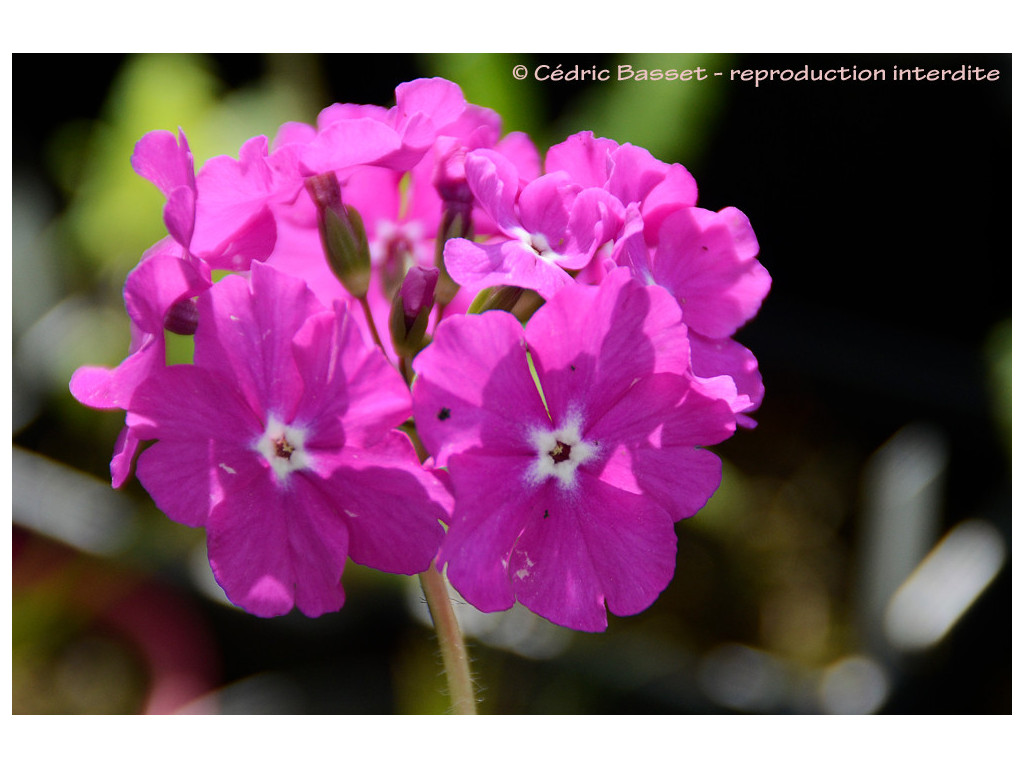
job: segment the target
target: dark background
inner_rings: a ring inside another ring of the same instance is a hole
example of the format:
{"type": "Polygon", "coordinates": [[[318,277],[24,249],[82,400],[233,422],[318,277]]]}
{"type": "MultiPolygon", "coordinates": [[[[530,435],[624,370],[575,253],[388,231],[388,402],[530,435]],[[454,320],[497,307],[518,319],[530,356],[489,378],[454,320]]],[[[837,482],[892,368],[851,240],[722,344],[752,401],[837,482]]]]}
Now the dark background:
{"type": "MultiPolygon", "coordinates": [[[[1011,483],[1008,421],[1007,380],[992,380],[990,358],[995,329],[1011,317],[1011,63],[1009,55],[815,55],[734,56],[731,69],[882,68],[887,82],[723,83],[699,153],[656,153],[662,160],[684,163],[696,176],[703,208],[738,207],[750,217],[774,286],[760,313],[737,337],[757,354],[767,391],[755,431],[742,431],[718,450],[742,481],[745,513],[765,535],[680,526],[680,559],[676,579],[653,609],[637,618],[614,618],[605,636],[575,636],[564,653],[541,661],[473,642],[485,712],[664,713],[802,710],[800,696],[776,697],[775,704],[744,707],[701,693],[700,660],[722,646],[766,647],[785,664],[816,670],[866,646],[855,617],[864,470],[873,452],[906,425],[924,424],[941,436],[949,451],[937,521],[940,533],[973,516],[995,524],[1009,548],[1011,483]],[[797,571],[816,573],[829,601],[827,639],[811,650],[791,651],[765,635],[765,586],[787,570],[792,557],[797,571]],[[891,82],[892,66],[957,69],[961,64],[1001,70],[997,82],[891,82]],[[808,521],[826,531],[826,544],[779,545],[773,534],[808,521]],[[644,668],[642,661],[665,657],[664,674],[644,668]]],[[[57,574],[69,570],[104,584],[124,578],[158,591],[192,618],[204,652],[205,681],[237,691],[244,680],[273,680],[268,693],[248,710],[375,713],[429,709],[431,699],[410,704],[401,680],[420,674],[431,691],[438,689],[431,632],[408,616],[401,588],[353,570],[343,611],[314,621],[295,615],[265,622],[200,597],[182,565],[165,561],[148,568],[145,557],[107,560],[83,554],[19,522],[15,507],[15,711],[106,711],[101,697],[82,700],[62,694],[58,669],[86,638],[85,665],[121,663],[128,692],[111,698],[110,711],[138,711],[147,686],[146,665],[102,607],[85,610],[57,574]],[[45,602],[51,623],[75,627],[20,667],[18,654],[36,635],[18,628],[37,620],[45,602]]],[[[1008,713],[1011,709],[1011,582],[1009,557],[998,577],[945,640],[929,652],[895,661],[882,713],[1008,713]]],[[[63,56],[60,99],[32,86],[43,57],[14,56],[13,129],[15,194],[31,178],[57,216],[69,197],[52,179],[47,152],[56,127],[74,120],[97,120],[125,56],[63,56]]],[[[120,419],[112,414],[91,414],[69,424],[67,414],[76,407],[65,389],[40,392],[42,405],[14,435],[15,445],[103,479],[120,419]]],[[[325,107],[334,100],[389,105],[398,82],[445,72],[431,56],[314,56],[325,107]]],[[[508,75],[505,90],[541,126],[571,125],[575,107],[605,84],[516,82],[508,75]]],[[[227,92],[255,82],[268,70],[268,56],[234,54],[209,57],[227,92]]],[[[501,61],[611,67],[622,57],[602,54],[508,56],[501,61]]],[[[71,255],[61,283],[68,293],[98,294],[86,268],[71,255]]],[[[145,507],[148,500],[135,481],[121,493],[145,507]]],[[[143,514],[162,536],[159,512],[149,506],[143,514]]],[[[542,151],[567,132],[536,140],[542,151]]]]}

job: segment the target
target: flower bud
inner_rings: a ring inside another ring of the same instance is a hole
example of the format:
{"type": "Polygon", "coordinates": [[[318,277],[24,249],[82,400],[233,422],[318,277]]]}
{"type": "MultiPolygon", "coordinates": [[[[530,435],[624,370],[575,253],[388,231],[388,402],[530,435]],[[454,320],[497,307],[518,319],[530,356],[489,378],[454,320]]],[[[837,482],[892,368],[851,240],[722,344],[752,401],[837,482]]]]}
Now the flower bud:
{"type": "Polygon", "coordinates": [[[440,137],[437,142],[437,158],[432,179],[433,185],[447,208],[449,204],[460,203],[471,205],[473,201],[473,195],[468,183],[465,170],[465,162],[466,150],[459,140],[449,137],[440,137]]]}
{"type": "Polygon", "coordinates": [[[370,276],[370,255],[368,242],[363,223],[356,209],[342,203],[340,185],[333,171],[306,179],[305,185],[317,209],[317,217],[322,246],[329,265],[346,289],[357,299],[363,299],[367,292],[370,276]]]}
{"type": "Polygon", "coordinates": [[[186,297],[175,302],[169,309],[164,319],[164,328],[169,331],[178,335],[194,335],[197,328],[199,316],[198,309],[194,298],[186,297]]]}
{"type": "Polygon", "coordinates": [[[435,302],[435,291],[437,287],[440,272],[437,268],[413,266],[409,270],[393,300],[389,323],[389,327],[394,348],[397,355],[410,358],[419,352],[422,347],[430,314],[435,302]]]}
{"type": "Polygon", "coordinates": [[[449,137],[440,137],[436,145],[436,158],[432,182],[442,201],[442,217],[435,243],[435,264],[440,271],[439,285],[437,291],[437,301],[445,306],[453,299],[459,287],[449,275],[445,266],[443,254],[445,242],[453,238],[472,238],[472,224],[473,194],[468,184],[465,171],[466,149],[459,140],[449,137]]]}
{"type": "Polygon", "coordinates": [[[468,309],[466,314],[477,314],[494,309],[505,311],[511,313],[524,293],[524,289],[517,286],[498,286],[485,289],[478,294],[468,309]]]}
{"type": "Polygon", "coordinates": [[[443,306],[451,302],[460,287],[450,276],[444,263],[444,245],[451,238],[472,238],[472,203],[451,203],[445,202],[443,207],[442,218],[435,243],[435,265],[440,271],[437,299],[443,306]]]}
{"type": "Polygon", "coordinates": [[[384,291],[386,296],[393,297],[400,286],[408,269],[415,258],[412,243],[404,236],[387,238],[383,246],[384,253],[379,265],[379,272],[384,291]]]}

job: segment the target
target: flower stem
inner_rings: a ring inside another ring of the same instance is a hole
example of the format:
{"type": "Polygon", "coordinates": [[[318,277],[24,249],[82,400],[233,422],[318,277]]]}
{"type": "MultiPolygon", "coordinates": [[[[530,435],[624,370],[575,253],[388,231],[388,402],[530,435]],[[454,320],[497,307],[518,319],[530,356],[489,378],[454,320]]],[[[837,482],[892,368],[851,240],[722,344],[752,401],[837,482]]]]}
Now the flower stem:
{"type": "Polygon", "coordinates": [[[380,337],[375,324],[367,298],[364,293],[358,300],[362,308],[375,343],[386,355],[386,351],[380,337]]]}
{"type": "MultiPolygon", "coordinates": [[[[422,588],[437,635],[448,682],[449,695],[452,703],[452,711],[456,714],[473,715],[477,713],[469,662],[461,630],[454,612],[445,577],[438,570],[435,563],[431,563],[430,567],[419,575],[422,588]]],[[[421,464],[430,456],[418,434],[414,423],[411,419],[402,428],[410,438],[421,464]]],[[[411,371],[405,358],[401,358],[402,372],[411,387],[411,371]]]]}
{"type": "Polygon", "coordinates": [[[447,589],[447,583],[444,577],[437,569],[434,563],[419,576],[435,628],[447,676],[449,692],[454,713],[469,715],[476,714],[476,705],[466,649],[447,589]]]}
{"type": "MultiPolygon", "coordinates": [[[[403,356],[399,360],[399,370],[405,380],[407,385],[411,387],[414,376],[414,373],[411,367],[411,359],[403,356]]],[[[423,461],[425,457],[421,457],[421,462],[423,461]]]]}

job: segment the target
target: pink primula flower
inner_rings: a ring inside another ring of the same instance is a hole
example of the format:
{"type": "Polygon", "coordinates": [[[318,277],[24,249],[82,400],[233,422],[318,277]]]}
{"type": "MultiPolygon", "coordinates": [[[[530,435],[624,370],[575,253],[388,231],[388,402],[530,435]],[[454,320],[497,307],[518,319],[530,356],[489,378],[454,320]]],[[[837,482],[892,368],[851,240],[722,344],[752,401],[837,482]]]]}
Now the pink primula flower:
{"type": "Polygon", "coordinates": [[[697,185],[684,166],[662,162],[640,147],[578,132],[541,156],[525,133],[501,136],[501,120],[494,111],[467,103],[459,85],[433,77],[398,85],[393,108],[339,103],[322,110],[315,125],[284,123],[273,141],[253,136],[232,156],[213,157],[197,172],[184,132],[152,131],[136,144],[131,166],[165,195],[163,217],[169,236],[149,249],[124,283],[131,338],[128,355],[117,368],[82,367],[70,381],[73,396],[88,407],[127,411],[111,464],[113,486],[123,485],[136,463],[138,479],[169,519],[206,528],[211,569],[230,600],[252,614],[275,617],[296,608],[310,617],[339,609],[346,598],[341,581],[347,559],[379,570],[413,575],[436,562],[467,601],[483,611],[506,610],[518,602],[555,623],[585,631],[602,631],[611,614],[632,615],[649,607],[673,577],[676,559],[675,523],[699,511],[721,482],[721,461],[708,449],[752,421],[765,393],[756,358],[732,336],[757,313],[771,285],[747,217],[732,207],[715,212],[697,208],[697,185]],[[341,202],[358,213],[367,237],[357,250],[326,237],[333,262],[358,262],[362,282],[341,284],[325,259],[316,206],[304,183],[314,175],[340,189],[341,202]],[[507,311],[463,314],[478,290],[505,285],[529,289],[545,300],[525,325],[507,311]],[[194,363],[167,367],[164,333],[194,334],[194,363]],[[429,456],[422,465],[407,431],[412,418],[429,456]],[[240,271],[213,283],[212,270],[240,271]],[[369,343],[373,323],[384,351],[369,343]],[[436,263],[440,232],[445,271],[436,263]]]}
{"type": "Polygon", "coordinates": [[[149,132],[137,142],[130,162],[136,173],[156,185],[167,199],[163,217],[169,234],[185,249],[189,248],[194,230],[196,187],[194,168],[194,160],[183,131],[179,128],[177,140],[172,132],[160,130],[149,132]]]}
{"type": "MultiPolygon", "coordinates": [[[[414,83],[437,97],[444,112],[431,124],[437,134],[428,148],[408,172],[388,167],[385,162],[360,165],[337,171],[344,203],[358,210],[369,241],[373,271],[367,301],[379,327],[386,323],[393,295],[407,270],[413,266],[429,267],[435,264],[435,242],[445,205],[440,189],[446,194],[463,193],[477,233],[491,234],[499,231],[485,212],[473,203],[462,162],[466,152],[480,147],[492,148],[514,165],[518,183],[536,178],[540,163],[538,152],[526,134],[512,133],[500,138],[501,120],[495,112],[461,101],[462,109],[451,109],[451,85],[448,81],[422,80],[414,83]],[[458,112],[454,122],[442,122],[458,112]]],[[[305,279],[320,300],[326,303],[347,298],[347,293],[330,271],[322,254],[314,206],[306,193],[300,193],[290,207],[275,208],[278,231],[277,245],[267,263],[280,270],[305,279]]],[[[361,120],[392,126],[399,107],[392,110],[367,105],[335,104],[319,113],[316,129],[296,123],[285,124],[274,141],[274,155],[291,145],[314,142],[324,150],[340,138],[335,134],[346,121],[361,120]]],[[[449,303],[451,313],[467,307],[473,296],[460,296],[449,303]]],[[[400,86],[403,107],[408,110],[407,98],[416,93],[400,86]]],[[[340,158],[335,154],[332,161],[321,159],[317,167],[328,168],[340,158]]],[[[358,143],[346,142],[349,161],[358,143]]],[[[412,100],[425,109],[430,99],[412,100]]],[[[426,125],[423,115],[414,121],[426,125]]]]}
{"type": "Polygon", "coordinates": [[[763,400],[765,391],[757,360],[750,350],[732,338],[709,339],[691,331],[690,335],[692,368],[694,375],[703,381],[725,376],[731,378],[737,395],[732,400],[738,426],[751,429],[757,426],[757,422],[750,414],[759,409],[763,400]]]}
{"type": "MultiPolygon", "coordinates": [[[[202,263],[183,256],[181,246],[170,238],[165,238],[146,252],[139,264],[128,274],[124,289],[124,302],[130,321],[131,340],[127,357],[114,370],[95,366],[83,366],[75,371],[69,384],[72,395],[82,404],[99,409],[127,409],[135,389],[154,371],[165,366],[165,328],[173,309],[180,306],[189,312],[194,306],[188,301],[211,286],[209,269],[202,263]]],[[[111,463],[112,485],[117,489],[128,479],[139,442],[131,427],[126,427],[119,437],[111,463]]]]}
{"type": "Polygon", "coordinates": [[[528,183],[520,190],[520,176],[513,163],[495,151],[483,149],[468,153],[466,160],[467,180],[477,202],[493,219],[502,235],[482,245],[462,238],[450,239],[444,250],[445,264],[454,281],[473,290],[498,285],[510,285],[534,290],[547,300],[561,288],[573,281],[569,272],[585,268],[599,247],[616,236],[622,224],[623,204],[606,190],[594,187],[584,189],[565,172],[548,173],[528,183]]]}
{"type": "Polygon", "coordinates": [[[279,174],[275,174],[267,163],[265,137],[256,137],[242,147],[239,160],[224,156],[211,158],[196,178],[192,155],[183,132],[179,129],[177,141],[172,133],[160,130],[147,133],[136,145],[131,161],[136,172],[156,185],[165,194],[164,220],[170,235],[188,254],[202,260],[215,269],[246,270],[252,260],[265,260],[273,250],[276,238],[276,225],[269,204],[276,197],[294,197],[294,192],[277,190],[279,174]]]}
{"type": "Polygon", "coordinates": [[[478,114],[485,111],[467,104],[456,84],[438,78],[404,83],[396,89],[397,106],[389,111],[382,108],[337,105],[324,111],[319,130],[293,123],[283,125],[272,153],[266,136],[254,137],[241,146],[237,159],[223,154],[207,161],[197,175],[184,134],[180,130],[178,142],[169,131],[152,131],[138,143],[132,162],[137,172],[154,182],[168,198],[163,217],[170,233],[181,245],[216,269],[247,270],[252,260],[264,261],[274,252],[280,225],[296,216],[292,209],[301,194],[305,177],[332,171],[346,172],[362,165],[375,165],[401,172],[412,168],[430,148],[441,131],[448,129],[465,131],[471,121],[501,122],[494,112],[485,120],[478,114]]]}
{"type": "Polygon", "coordinates": [[[231,601],[257,616],[278,616],[296,607],[310,617],[339,609],[345,600],[341,580],[346,557],[386,572],[413,574],[428,568],[444,533],[438,519],[447,518],[451,500],[443,485],[420,465],[408,437],[395,429],[410,416],[410,395],[399,374],[388,365],[380,351],[367,346],[344,307],[326,311],[302,282],[255,262],[250,282],[240,276],[228,276],[198,298],[199,322],[195,337],[195,364],[158,369],[133,393],[127,421],[139,439],[157,441],[139,456],[137,476],[158,505],[175,522],[207,528],[209,557],[214,574],[231,601]]]}
{"type": "Polygon", "coordinates": [[[563,142],[550,148],[545,157],[546,172],[565,171],[577,183],[584,187],[598,187],[607,190],[625,205],[638,204],[649,227],[656,227],[669,208],[695,205],[697,200],[697,185],[691,174],[681,164],[668,164],[653,157],[648,150],[628,143],[620,145],[612,139],[594,137],[593,132],[585,131],[570,136],[563,142]]]}
{"type": "Polygon", "coordinates": [[[491,110],[467,103],[459,85],[442,78],[422,78],[399,85],[395,90],[396,105],[390,109],[371,105],[333,104],[318,115],[316,135],[305,134],[295,128],[289,132],[291,136],[304,142],[305,146],[299,154],[300,165],[307,176],[362,164],[371,164],[402,172],[412,170],[441,136],[454,136],[466,139],[469,146],[493,146],[500,134],[500,117],[491,110]]]}
{"type": "Polygon", "coordinates": [[[757,259],[759,247],[747,217],[736,208],[728,207],[716,212],[694,207],[682,207],[665,217],[659,228],[655,245],[639,259],[630,259],[636,278],[666,287],[680,303],[684,321],[689,327],[710,338],[729,337],[757,313],[770,288],[772,278],[757,259]]]}
{"type": "Polygon", "coordinates": [[[730,437],[736,424],[728,401],[709,396],[689,375],[689,346],[677,303],[663,288],[643,286],[618,269],[596,288],[571,284],[552,297],[523,328],[510,313],[495,311],[446,319],[439,325],[432,344],[415,359],[414,412],[420,435],[440,466],[448,465],[456,501],[452,523],[438,558],[453,585],[465,599],[482,611],[505,610],[517,601],[555,623],[586,631],[602,631],[607,625],[606,609],[618,615],[634,614],[647,608],[672,579],[677,543],[672,523],[697,512],[720,484],[721,462],[704,448],[730,437]]]}
{"type": "Polygon", "coordinates": [[[198,175],[199,196],[198,213],[201,224],[216,230],[217,223],[228,220],[243,221],[258,211],[268,211],[277,226],[284,221],[309,227],[316,221],[312,208],[303,192],[305,178],[329,172],[337,173],[344,183],[359,169],[370,167],[382,171],[373,178],[398,178],[420,161],[435,139],[437,130],[465,112],[467,106],[456,84],[439,81],[414,81],[398,88],[399,106],[390,111],[370,105],[335,104],[320,113],[317,128],[299,123],[282,124],[270,152],[266,137],[258,136],[246,142],[239,151],[239,160],[224,156],[209,160],[198,175]],[[424,90],[435,94],[433,99],[423,95],[424,90]],[[432,107],[440,111],[436,115],[429,112],[432,107]]]}
{"type": "MultiPolygon", "coordinates": [[[[765,391],[754,355],[731,337],[743,324],[756,315],[771,286],[771,276],[758,260],[759,246],[747,216],[730,206],[718,212],[683,205],[663,214],[654,237],[635,204],[627,208],[623,233],[616,245],[613,258],[616,263],[628,267],[635,278],[646,284],[658,284],[668,289],[680,304],[683,320],[690,329],[693,369],[697,376],[710,377],[725,374],[734,378],[739,395],[734,407],[738,414],[747,414],[759,408],[765,391]]],[[[757,424],[748,415],[739,415],[740,426],[751,427],[757,424]]]]}

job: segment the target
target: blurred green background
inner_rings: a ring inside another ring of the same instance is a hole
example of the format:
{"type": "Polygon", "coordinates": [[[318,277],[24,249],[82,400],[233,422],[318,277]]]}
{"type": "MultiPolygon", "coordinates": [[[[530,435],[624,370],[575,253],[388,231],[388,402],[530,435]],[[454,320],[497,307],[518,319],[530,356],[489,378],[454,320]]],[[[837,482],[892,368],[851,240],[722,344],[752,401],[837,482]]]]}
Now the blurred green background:
{"type": "Polygon", "coordinates": [[[759,358],[767,392],[756,430],[740,432],[716,451],[726,462],[722,487],[704,511],[680,525],[677,576],[651,609],[636,617],[614,618],[604,635],[572,633],[525,613],[485,616],[461,605],[484,713],[1009,713],[1011,708],[1010,471],[1010,56],[983,55],[844,56],[667,54],[203,55],[66,56],[62,98],[43,98],[31,83],[42,57],[19,54],[13,58],[13,712],[440,713],[447,709],[442,672],[417,581],[349,566],[344,577],[349,600],[341,612],[312,621],[298,614],[262,621],[226,605],[208,571],[203,532],[169,523],[134,480],[118,493],[109,488],[108,462],[123,416],[86,410],[71,398],[66,383],[80,364],[117,365],[128,349],[128,324],[120,297],[125,274],[162,234],[162,195],[128,165],[134,144],[147,130],[184,128],[199,167],[214,154],[235,154],[242,141],[292,120],[314,122],[318,110],[336,101],[390,105],[398,82],[438,74],[459,82],[470,101],[497,109],[509,130],[527,130],[541,151],[580,129],[645,147],[662,160],[685,164],[697,179],[703,208],[738,207],[750,217],[775,284],[759,316],[738,336],[759,358]],[[996,82],[745,83],[723,77],[699,82],[614,82],[615,67],[627,61],[636,69],[876,68],[985,66],[1003,72],[996,82]],[[610,82],[515,80],[515,64],[611,69],[610,82]]]}

